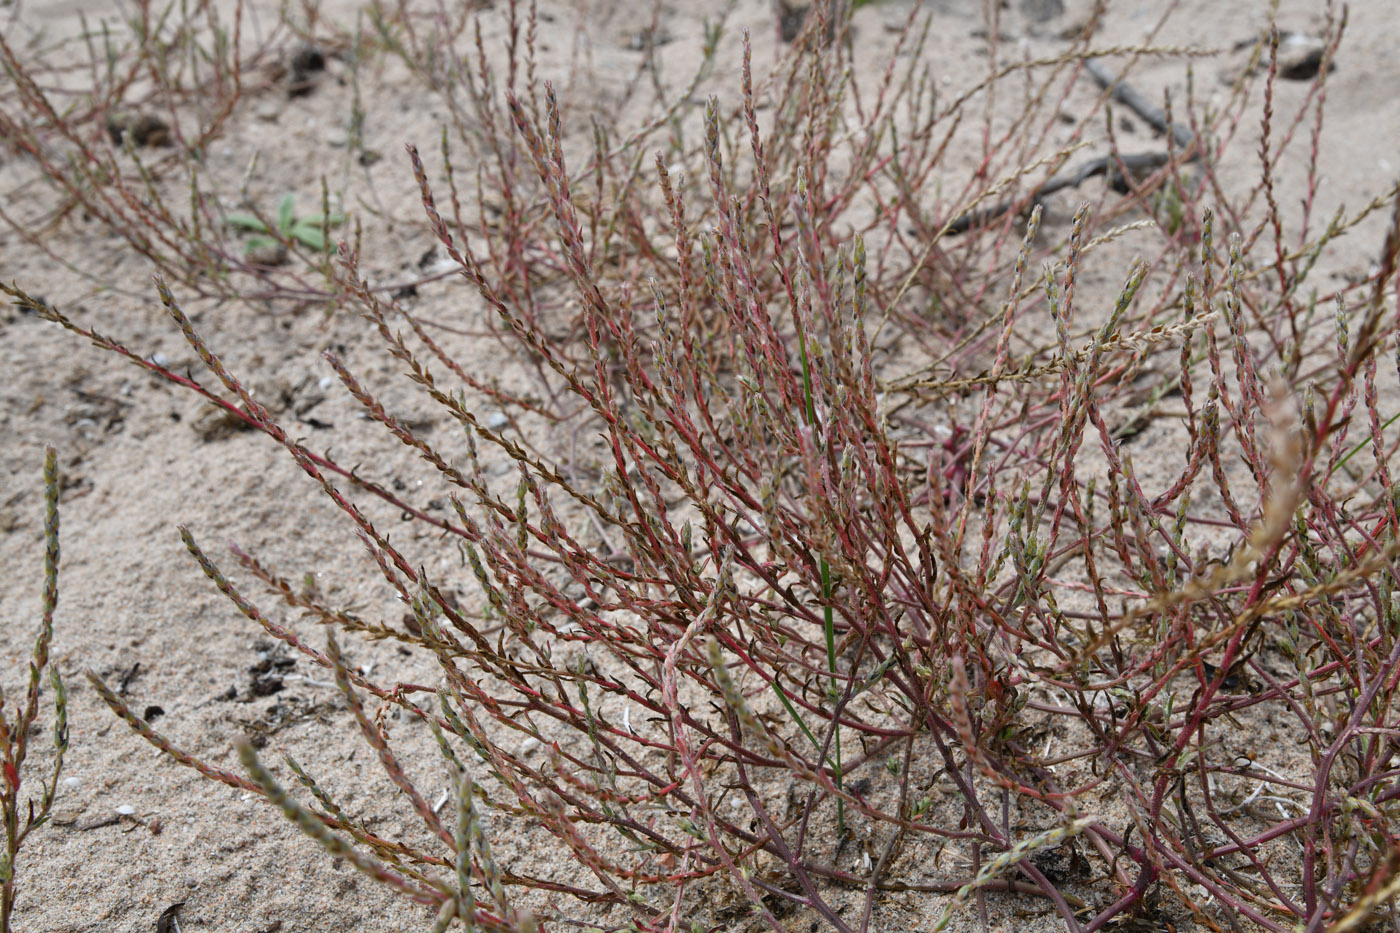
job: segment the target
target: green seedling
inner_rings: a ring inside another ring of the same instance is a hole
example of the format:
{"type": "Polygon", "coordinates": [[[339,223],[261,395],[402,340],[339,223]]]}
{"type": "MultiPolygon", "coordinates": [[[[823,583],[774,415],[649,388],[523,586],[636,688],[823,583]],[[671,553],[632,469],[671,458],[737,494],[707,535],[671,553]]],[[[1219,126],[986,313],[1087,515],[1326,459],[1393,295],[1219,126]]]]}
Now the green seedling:
{"type": "MultiPolygon", "coordinates": [[[[281,236],[251,236],[245,245],[245,254],[257,249],[276,246],[280,242],[294,240],[309,248],[319,251],[326,250],[328,229],[344,222],[345,216],[340,213],[323,214],[317,213],[299,217],[295,215],[295,195],[287,194],[279,204],[276,231],[281,236]]],[[[229,214],[225,220],[229,225],[263,234],[273,233],[264,220],[255,214],[229,214]]]]}

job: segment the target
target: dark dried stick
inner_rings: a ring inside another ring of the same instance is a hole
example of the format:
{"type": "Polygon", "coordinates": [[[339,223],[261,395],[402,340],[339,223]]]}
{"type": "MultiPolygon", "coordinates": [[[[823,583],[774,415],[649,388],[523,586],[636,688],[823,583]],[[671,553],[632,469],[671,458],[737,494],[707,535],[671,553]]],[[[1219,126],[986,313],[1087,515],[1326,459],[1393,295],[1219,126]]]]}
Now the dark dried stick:
{"type": "MultiPolygon", "coordinates": [[[[1171,152],[1148,152],[1129,154],[1112,154],[1096,157],[1074,170],[1059,173],[1032,191],[1028,197],[1007,198],[990,207],[968,212],[960,216],[947,227],[946,235],[958,235],[983,226],[1008,213],[1040,204],[1049,195],[1066,188],[1078,187],[1090,178],[1102,175],[1116,188],[1125,184],[1125,176],[1133,176],[1160,168],[1171,161],[1171,152]]],[[[1187,161],[1193,161],[1201,157],[1194,136],[1185,124],[1169,122],[1164,112],[1131,86],[1114,75],[1098,60],[1085,61],[1086,70],[1099,86],[1110,91],[1109,98],[1125,105],[1158,132],[1172,135],[1176,150],[1184,154],[1187,161]]]]}

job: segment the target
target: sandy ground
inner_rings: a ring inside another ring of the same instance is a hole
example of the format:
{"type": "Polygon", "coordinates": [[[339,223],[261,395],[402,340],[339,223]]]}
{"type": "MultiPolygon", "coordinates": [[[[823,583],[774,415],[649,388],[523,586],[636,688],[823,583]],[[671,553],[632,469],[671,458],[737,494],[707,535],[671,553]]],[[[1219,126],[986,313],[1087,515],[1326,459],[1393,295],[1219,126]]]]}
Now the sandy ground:
{"type": "MultiPolygon", "coordinates": [[[[425,930],[431,919],[323,854],[270,809],[160,756],[111,715],[81,675],[90,668],[112,682],[176,744],[235,770],[231,740],[250,731],[268,733],[267,752],[284,747],[335,785],[344,805],[385,835],[411,831],[407,808],[386,805],[386,785],[370,753],[352,733],[337,695],[300,662],[279,668],[283,689],[261,697],[253,687],[279,653],[208,584],[183,549],[175,525],[183,524],[221,560],[228,539],[294,576],[313,571],[326,594],[371,618],[402,615],[338,512],[311,487],[287,457],[250,432],[205,430],[199,401],[8,305],[0,321],[0,677],[8,697],[17,696],[37,616],[42,557],[40,469],[44,444],[58,447],[64,476],[62,592],[54,657],[71,690],[71,747],[52,824],[36,834],[21,853],[18,930],[149,932],[172,904],[185,931],[425,930]]],[[[367,169],[353,164],[342,143],[353,88],[334,78],[295,100],[271,88],[247,95],[208,169],[234,190],[254,148],[262,155],[250,189],[266,205],[290,190],[313,202],[322,172],[364,218],[368,271],[379,281],[410,280],[431,243],[400,148],[406,140],[434,149],[443,112],[390,62],[360,75],[366,146],[385,156],[367,169]]],[[[432,432],[445,430],[419,397],[394,395],[393,364],[352,314],[253,302],[190,301],[191,318],[231,366],[290,415],[313,447],[411,485],[428,476],[412,458],[364,425],[317,355],[329,346],[432,432]]],[[[1400,36],[1388,0],[1351,3],[1351,21],[1329,86],[1319,213],[1362,203],[1400,173],[1400,36]]],[[[198,363],[154,298],[147,267],[109,233],[74,216],[46,234],[54,252],[73,258],[99,285],[69,273],[8,230],[0,230],[0,275],[145,355],[161,354],[178,370],[198,363]]],[[[632,0],[546,6],[541,38],[546,64],[564,84],[566,108],[617,93],[639,66],[629,40],[648,13],[632,0]]],[[[1224,47],[1253,39],[1267,25],[1268,3],[1183,2],[1158,41],[1224,47]]],[[[980,3],[935,0],[939,26],[926,53],[951,91],[981,75],[976,36],[986,27],[980,3]]],[[[1056,49],[1058,31],[1085,13],[1082,4],[1014,0],[1001,22],[1011,42],[1056,49]]],[[[72,30],[79,10],[100,18],[92,3],[29,3],[0,6],[7,41],[17,48],[38,30],[72,30]]],[[[734,10],[713,85],[737,96],[738,27],[749,26],[771,56],[775,18],[767,4],[745,1],[734,10]]],[[[8,213],[23,216],[53,197],[23,158],[5,154],[0,163],[0,196],[8,213]]],[[[471,327],[484,312],[463,288],[438,281],[419,287],[418,313],[471,327]]],[[[1118,0],[1102,23],[1096,45],[1137,42],[1157,17],[1157,0],[1118,0]]],[[[431,667],[389,644],[356,642],[346,649],[355,665],[374,665],[393,681],[432,677],[431,667]]],[[[661,20],[673,38],[677,74],[697,51],[701,6],[667,2],[661,20]]],[[[425,531],[403,523],[399,543],[471,592],[470,574],[425,531]]],[[[894,0],[860,9],[854,21],[862,41],[886,47],[909,7],[894,0]]],[[[510,856],[548,872],[558,850],[545,833],[508,825],[510,856]]],[[[929,930],[938,912],[893,898],[881,905],[874,929],[929,930]]],[[[1038,903],[1019,902],[997,910],[997,928],[1056,929],[1059,922],[1038,903]]],[[[1178,59],[1145,66],[1137,79],[1151,95],[1185,86],[1178,59]]],[[[1320,23],[1319,3],[1284,2],[1279,24],[1306,32],[1320,23]]],[[[1366,271],[1375,227],[1354,234],[1365,251],[1331,257],[1338,274],[1366,271]]],[[[499,367],[493,346],[449,336],[453,351],[476,366],[499,367]]],[[[1196,81],[1211,86],[1239,62],[1229,56],[1197,62],[1196,81]]],[[[434,798],[446,786],[430,755],[417,762],[434,798]]],[[[355,6],[327,3],[323,15],[354,29],[355,6]]],[[[501,11],[482,11],[488,43],[499,42],[501,11]]],[[[1297,202],[1299,175],[1285,165],[1283,202],[1297,202]]],[[[1073,210],[1073,195],[1050,205],[1061,224],[1073,210]]],[[[1244,159],[1225,174],[1244,182],[1254,178],[1244,159]]],[[[261,29],[274,36],[275,9],[259,10],[261,29]]],[[[392,528],[398,517],[380,508],[374,518],[392,528]]],[[[616,114],[619,123],[643,119],[641,111],[616,114]]]]}

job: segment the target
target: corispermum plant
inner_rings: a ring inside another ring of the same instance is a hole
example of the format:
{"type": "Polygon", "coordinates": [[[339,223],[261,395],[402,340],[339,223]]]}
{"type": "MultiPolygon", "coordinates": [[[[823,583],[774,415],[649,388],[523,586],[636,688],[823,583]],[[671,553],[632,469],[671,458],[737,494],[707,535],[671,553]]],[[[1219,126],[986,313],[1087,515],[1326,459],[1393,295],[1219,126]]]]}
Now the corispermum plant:
{"type": "Polygon", "coordinates": [[[160,277],[160,300],[214,381],[209,387],[147,359],[11,285],[20,304],[220,405],[278,445],[346,516],[350,534],[409,613],[400,621],[368,621],[235,547],[232,564],[324,635],[277,621],[187,527],[179,531],[196,564],[246,619],[330,673],[347,713],[420,831],[386,839],[336,802],[336,776],[311,774],[288,753],[281,778],[248,742],[238,744],[242,774],[186,754],[92,675],[112,710],[173,759],[277,807],[321,847],[435,913],[434,930],[815,928],[872,931],[895,899],[937,916],[936,930],[1041,903],[1074,933],[1137,921],[1223,930],[1352,930],[1393,913],[1400,792],[1400,610],[1393,573],[1400,537],[1392,427],[1400,367],[1395,272],[1400,256],[1400,201],[1393,190],[1317,229],[1311,214],[1318,173],[1315,132],[1301,217],[1280,211],[1274,175],[1304,119],[1320,129],[1327,63],[1291,119],[1274,113],[1277,33],[1256,50],[1263,98],[1256,187],[1232,192],[1216,173],[1246,115],[1247,84],[1209,118],[1190,100],[1159,120],[1167,152],[1142,159],[1114,153],[1074,176],[1106,175],[1126,193],[1056,220],[1042,206],[1089,127],[1053,147],[1047,108],[1099,59],[1183,51],[1079,46],[1062,57],[1004,66],[951,103],[934,94],[917,62],[927,22],[916,17],[872,94],[851,69],[850,9],[821,3],[770,74],[756,76],[746,35],[739,86],[695,108],[683,93],[656,119],[621,139],[598,121],[578,140],[549,83],[533,83],[533,15],[509,6],[513,58],[503,87],[481,51],[476,73],[446,57],[402,52],[469,97],[477,190],[473,216],[444,131],[434,169],[411,144],[406,157],[430,231],[490,323],[484,331],[532,380],[509,386],[457,360],[426,320],[370,283],[358,247],[341,244],[335,284],[419,391],[457,430],[431,439],[333,351],[324,362],[369,419],[427,464],[453,512],[440,518],[391,482],[312,451],[229,369],[160,277]],[[985,120],[981,179],[932,207],[925,201],[972,98],[1012,76],[1026,80],[1026,108],[1008,127],[985,120]],[[435,527],[460,555],[479,598],[456,600],[456,579],[375,526],[366,498],[435,527]],[[380,681],[344,660],[342,640],[387,638],[436,660],[437,683],[380,681]],[[1334,288],[1311,278],[1342,236],[1395,201],[1369,274],[1334,288]],[[385,725],[396,711],[439,751],[457,802],[446,812],[402,761],[414,739],[385,725]],[[570,874],[517,871],[509,838],[519,826],[541,827],[572,855],[570,874]],[[1107,273],[1094,263],[1127,242],[1139,255],[1107,273]],[[1149,474],[1133,454],[1145,436],[1165,451],[1149,474]]]}
{"type": "Polygon", "coordinates": [[[59,532],[58,504],[60,482],[56,451],[51,446],[46,452],[44,467],[44,580],[41,594],[40,625],[29,663],[27,688],[10,710],[4,709],[5,698],[0,694],[0,769],[3,773],[3,784],[0,788],[0,814],[4,827],[4,850],[0,854],[0,930],[9,933],[20,887],[18,880],[18,854],[29,835],[49,821],[69,743],[66,688],[56,665],[51,664],[50,652],[53,636],[53,621],[58,602],[59,532]],[[41,734],[39,713],[46,680],[52,693],[53,712],[51,761],[42,762],[36,788],[33,763],[30,759],[32,737],[41,734]]]}

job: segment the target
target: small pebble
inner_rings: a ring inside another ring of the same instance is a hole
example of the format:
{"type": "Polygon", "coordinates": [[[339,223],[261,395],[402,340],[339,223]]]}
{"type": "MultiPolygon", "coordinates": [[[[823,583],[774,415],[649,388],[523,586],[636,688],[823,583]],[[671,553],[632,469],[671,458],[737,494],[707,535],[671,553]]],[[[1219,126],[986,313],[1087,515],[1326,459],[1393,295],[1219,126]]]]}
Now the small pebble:
{"type": "Polygon", "coordinates": [[[64,779],[65,785],[73,789],[77,788],[81,785],[81,781],[78,778],[70,776],[64,779]]]}
{"type": "Polygon", "coordinates": [[[497,411],[488,415],[486,419],[486,426],[492,430],[498,430],[504,427],[510,423],[509,417],[502,412],[497,411]]]}
{"type": "Polygon", "coordinates": [[[116,813],[122,816],[131,816],[135,814],[135,808],[130,805],[124,804],[115,808],[116,813]]]}
{"type": "Polygon", "coordinates": [[[134,145],[166,147],[173,145],[174,140],[168,124],[161,118],[152,114],[140,115],[134,113],[124,115],[109,115],[106,121],[106,128],[113,144],[120,146],[125,144],[128,136],[134,145]]]}
{"type": "Polygon", "coordinates": [[[1020,7],[1023,14],[1033,22],[1042,23],[1060,16],[1065,12],[1064,0],[1021,0],[1020,7]]]}
{"type": "Polygon", "coordinates": [[[1326,43],[1320,38],[1296,32],[1285,34],[1281,39],[1278,50],[1278,72],[1281,77],[1291,80],[1309,80],[1316,76],[1320,69],[1326,48],[1326,43]]]}
{"type": "Polygon", "coordinates": [[[324,70],[326,66],[326,58],[324,52],[314,45],[307,44],[299,47],[292,55],[289,64],[295,80],[304,79],[312,73],[324,70]]]}
{"type": "Polygon", "coordinates": [[[246,251],[245,258],[250,264],[266,266],[279,266],[287,264],[289,260],[289,253],[287,247],[278,241],[272,243],[255,246],[246,251]]]}

